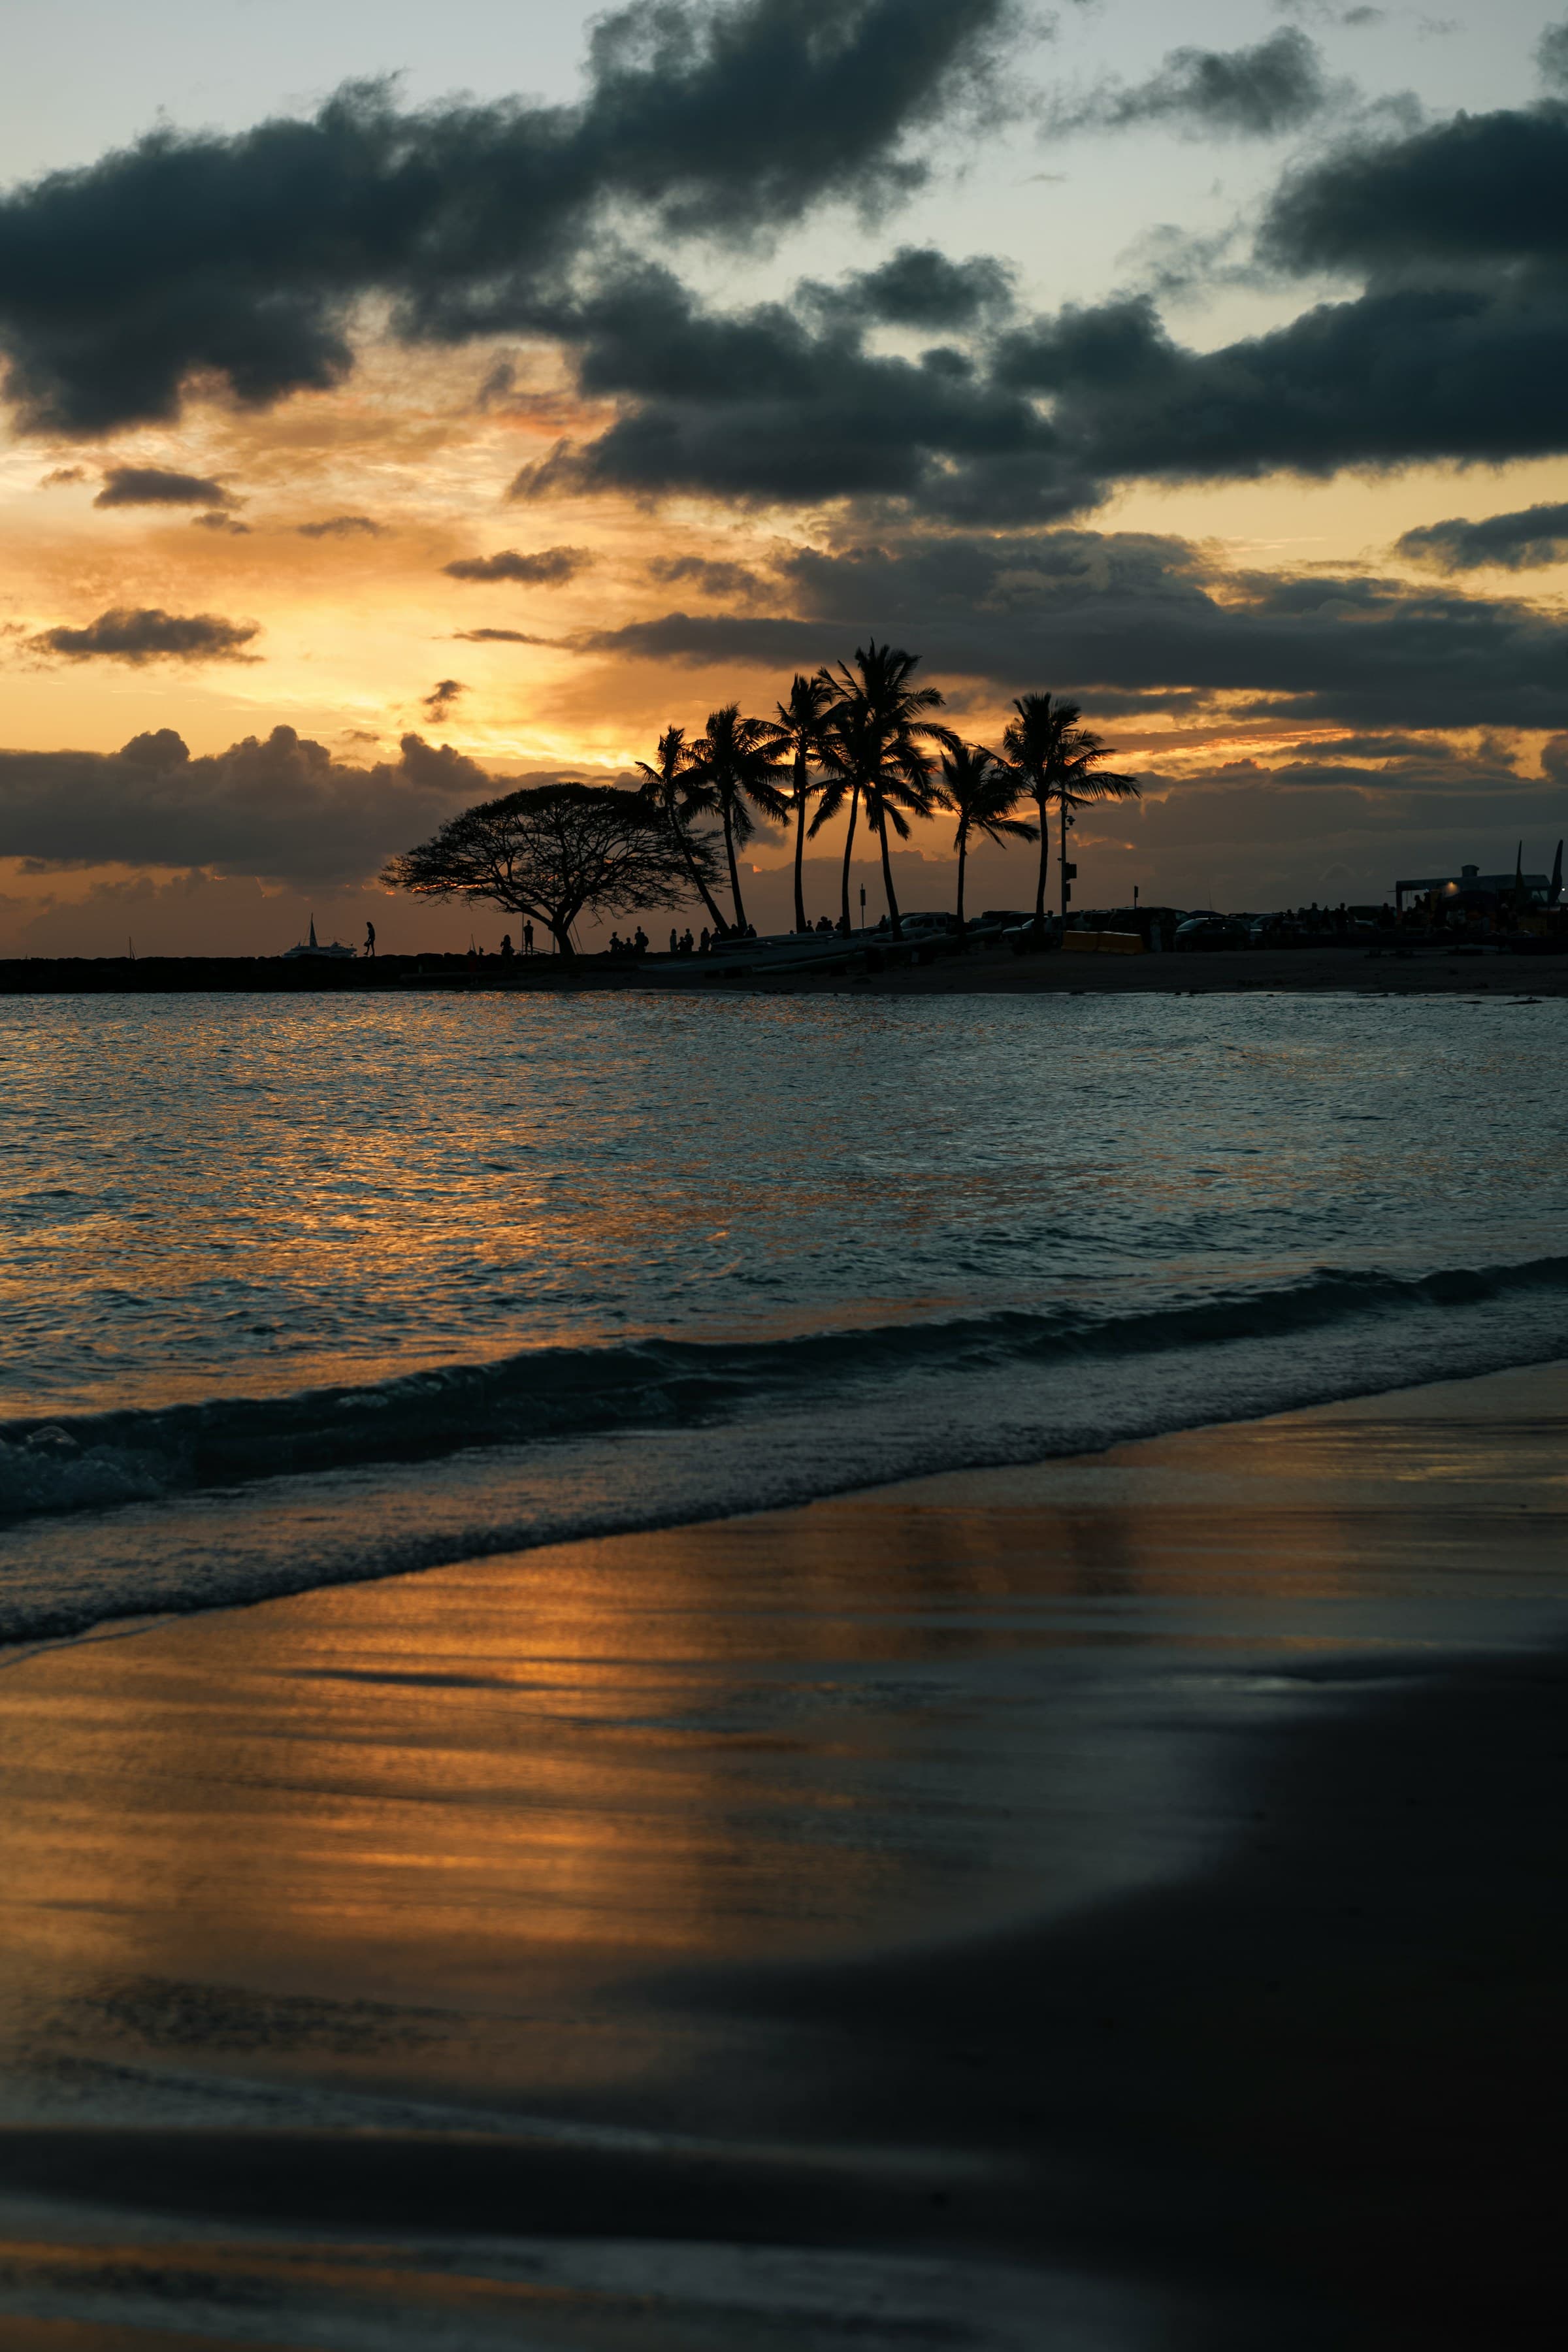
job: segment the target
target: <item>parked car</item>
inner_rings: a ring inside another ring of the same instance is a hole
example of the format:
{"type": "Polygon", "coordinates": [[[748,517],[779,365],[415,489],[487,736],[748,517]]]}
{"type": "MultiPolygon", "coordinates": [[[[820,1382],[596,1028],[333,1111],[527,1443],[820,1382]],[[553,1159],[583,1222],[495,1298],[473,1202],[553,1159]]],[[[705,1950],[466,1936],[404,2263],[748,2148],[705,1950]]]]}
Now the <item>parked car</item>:
{"type": "Polygon", "coordinates": [[[1177,927],[1173,944],[1177,951],[1207,951],[1243,949],[1247,945],[1247,929],[1239,919],[1213,913],[1192,916],[1177,927]]]}
{"type": "Polygon", "coordinates": [[[900,929],[904,938],[936,935],[940,936],[956,932],[959,928],[956,916],[944,911],[917,911],[901,915],[900,929]]]}

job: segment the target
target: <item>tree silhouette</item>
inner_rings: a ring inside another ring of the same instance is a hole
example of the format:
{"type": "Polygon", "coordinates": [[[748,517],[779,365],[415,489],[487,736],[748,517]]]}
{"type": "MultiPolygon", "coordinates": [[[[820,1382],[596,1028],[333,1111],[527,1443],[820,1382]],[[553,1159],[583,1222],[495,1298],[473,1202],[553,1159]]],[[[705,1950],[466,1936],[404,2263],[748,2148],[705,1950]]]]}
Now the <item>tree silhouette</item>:
{"type": "Polygon", "coordinates": [[[1003,753],[1038,809],[1040,850],[1035,912],[1036,926],[1044,929],[1045,896],[1049,851],[1048,815],[1055,795],[1055,781],[1063,764],[1063,741],[1081,719],[1079,705],[1045,693],[1030,693],[1016,699],[1003,738],[1003,753]]]}
{"type": "Polygon", "coordinates": [[[823,740],[822,759],[831,777],[812,828],[814,832],[850,797],[850,817],[843,878],[844,926],[848,929],[848,863],[857,808],[861,802],[879,835],[890,929],[896,939],[902,934],[891,868],[888,835],[889,824],[901,840],[910,837],[906,813],[928,816],[935,806],[931,775],[932,758],[921,739],[933,739],[950,747],[955,740],[949,730],[920,715],[942,706],[943,697],[936,688],[914,688],[910,679],[921,656],[872,641],[854,653],[854,669],[843,665],[828,679],[833,697],[830,722],[823,740]]]}
{"type": "Polygon", "coordinates": [[[1139,797],[1139,784],[1133,777],[1100,768],[1100,763],[1115,753],[1096,732],[1076,726],[1065,733],[1051,786],[1060,814],[1061,919],[1065,927],[1069,892],[1067,872],[1068,833],[1079,809],[1086,804],[1139,797]]]}
{"type": "Polygon", "coordinates": [[[551,931],[563,958],[574,956],[570,928],[585,912],[611,913],[680,903],[691,872],[663,813],[633,791],[567,782],[526,788],[470,808],[444,824],[428,841],[387,863],[382,882],[424,898],[462,897],[470,904],[489,901],[541,922],[551,931]]]}
{"type": "Polygon", "coordinates": [[[766,722],[773,750],[792,761],[794,778],[791,803],[795,824],[795,903],[796,932],[807,929],[803,885],[803,866],[808,799],[822,787],[810,782],[811,766],[821,761],[827,714],[833,700],[832,684],[822,671],[812,677],[796,673],[787,700],[777,705],[777,720],[766,722]]]}
{"type": "Polygon", "coordinates": [[[702,842],[694,843],[687,828],[691,790],[696,775],[693,751],[686,743],[684,729],[671,725],[658,738],[655,765],[639,760],[636,764],[645,780],[638,789],[640,797],[663,813],[687,866],[691,884],[701,898],[716,933],[722,934],[729,929],[711,895],[697,854],[702,842]]]}
{"type": "Polygon", "coordinates": [[[1005,837],[1033,842],[1038,837],[1038,827],[1013,815],[1026,787],[1018,774],[987,748],[957,743],[942,754],[939,798],[958,818],[954,839],[958,861],[956,914],[961,927],[963,923],[966,860],[971,835],[979,834],[1004,846],[1005,837]]]}
{"type": "Polygon", "coordinates": [[[704,735],[692,746],[692,780],[687,796],[688,807],[714,809],[721,816],[737,931],[745,931],[746,920],[736,857],[736,845],[745,845],[755,831],[754,812],[767,824],[784,824],[791,804],[776,781],[785,771],[773,746],[769,723],[757,718],[741,719],[737,703],[710,713],[704,735]]]}

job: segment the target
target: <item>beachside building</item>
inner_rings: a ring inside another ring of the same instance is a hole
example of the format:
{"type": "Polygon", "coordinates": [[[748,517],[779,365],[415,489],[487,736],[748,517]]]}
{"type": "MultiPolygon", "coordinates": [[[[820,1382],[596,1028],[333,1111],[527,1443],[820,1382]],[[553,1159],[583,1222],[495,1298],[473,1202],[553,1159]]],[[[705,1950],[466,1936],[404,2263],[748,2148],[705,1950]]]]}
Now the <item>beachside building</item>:
{"type": "Polygon", "coordinates": [[[1435,908],[1447,905],[1463,911],[1489,911],[1500,902],[1522,898],[1526,903],[1554,905],[1562,893],[1562,847],[1560,844],[1553,875],[1523,872],[1521,866],[1503,873],[1482,874],[1476,864],[1463,865],[1458,874],[1396,880],[1394,887],[1396,912],[1403,914],[1406,902],[1430,897],[1435,908]]]}

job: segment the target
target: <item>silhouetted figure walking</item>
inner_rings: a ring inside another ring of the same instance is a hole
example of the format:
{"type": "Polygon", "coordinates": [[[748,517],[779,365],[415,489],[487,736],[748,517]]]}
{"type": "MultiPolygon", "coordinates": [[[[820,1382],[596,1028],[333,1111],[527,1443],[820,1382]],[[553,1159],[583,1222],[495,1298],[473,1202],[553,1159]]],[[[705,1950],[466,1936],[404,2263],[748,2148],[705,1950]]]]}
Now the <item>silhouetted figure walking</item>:
{"type": "Polygon", "coordinates": [[[374,959],[376,954],[376,936],[374,923],[367,920],[365,940],[363,952],[368,957],[374,959]]]}
{"type": "Polygon", "coordinates": [[[531,956],[534,951],[534,927],[530,919],[524,924],[522,936],[525,955],[531,956]]]}

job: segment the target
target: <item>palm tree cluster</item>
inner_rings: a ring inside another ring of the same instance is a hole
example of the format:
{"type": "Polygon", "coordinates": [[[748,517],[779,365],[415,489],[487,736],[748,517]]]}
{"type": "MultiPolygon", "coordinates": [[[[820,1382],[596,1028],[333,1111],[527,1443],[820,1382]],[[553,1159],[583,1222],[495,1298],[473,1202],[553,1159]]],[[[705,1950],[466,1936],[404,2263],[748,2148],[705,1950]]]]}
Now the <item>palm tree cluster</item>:
{"type": "Polygon", "coordinates": [[[805,840],[846,814],[841,880],[841,929],[850,930],[850,866],[858,828],[863,821],[879,847],[890,930],[901,930],[889,838],[908,839],[911,821],[945,812],[956,817],[957,918],[963,921],[966,859],[979,838],[1040,843],[1036,921],[1044,924],[1050,811],[1060,814],[1063,916],[1068,899],[1067,835],[1079,807],[1137,795],[1137,782],[1103,767],[1111,749],[1082,724],[1079,706],[1045,692],[1016,699],[998,751],[970,743],[932,715],[943,707],[941,691],[914,682],[921,656],[873,641],[855,652],[853,663],[796,677],[773,719],[742,718],[736,703],[710,713],[704,734],[691,741],[675,726],[660,736],[654,762],[639,761],[642,794],[668,823],[691,882],[720,936],[747,929],[738,859],[760,824],[795,829],[795,926],[807,929],[802,877],[805,840]],[[713,898],[704,872],[721,839],[733,914],[727,920],[713,898]],[[1016,814],[1032,801],[1037,823],[1016,814]]]}

